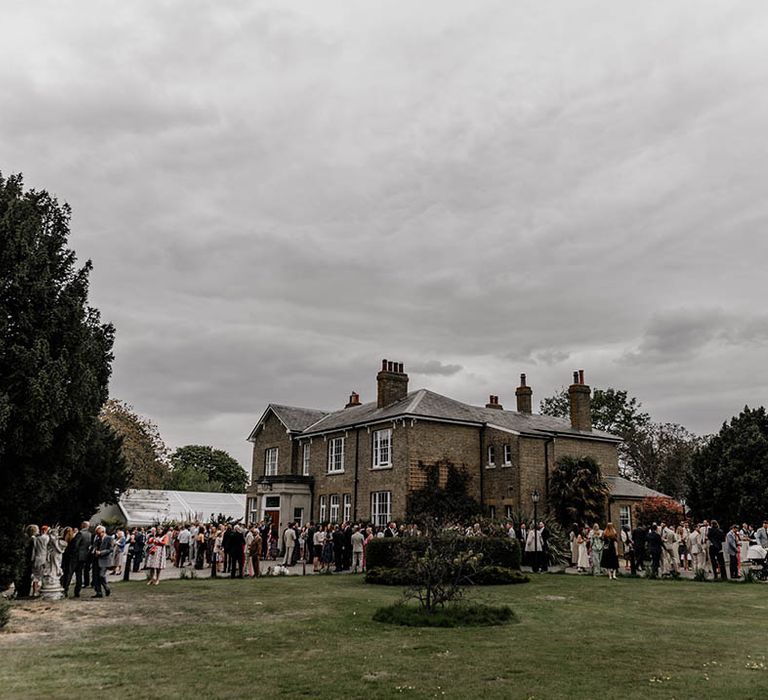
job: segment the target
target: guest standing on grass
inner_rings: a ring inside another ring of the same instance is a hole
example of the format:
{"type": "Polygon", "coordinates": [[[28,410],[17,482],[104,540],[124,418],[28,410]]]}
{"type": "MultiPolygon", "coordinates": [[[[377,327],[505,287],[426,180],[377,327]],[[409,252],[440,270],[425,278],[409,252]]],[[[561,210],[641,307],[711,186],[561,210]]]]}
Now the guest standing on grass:
{"type": "Polygon", "coordinates": [[[723,550],[723,544],[725,540],[725,535],[720,528],[717,520],[712,520],[708,529],[709,553],[714,579],[718,578],[718,570],[719,568],[721,580],[726,580],[725,565],[723,550]]]}
{"type": "Polygon", "coordinates": [[[689,549],[692,561],[692,568],[694,572],[705,569],[705,560],[702,552],[701,529],[699,525],[696,525],[690,533],[688,539],[688,549],[689,549]]]}
{"type": "Polygon", "coordinates": [[[195,537],[195,563],[194,568],[197,570],[201,570],[204,568],[206,551],[207,551],[205,530],[204,526],[200,526],[195,537]]]}
{"type": "Polygon", "coordinates": [[[293,562],[293,556],[296,543],[296,533],[292,523],[289,523],[283,534],[283,545],[284,551],[283,566],[290,566],[293,562]]]}
{"type": "Polygon", "coordinates": [[[589,535],[590,550],[593,575],[601,575],[601,566],[602,552],[604,547],[602,537],[602,533],[598,523],[594,523],[589,535]]]}
{"type": "Polygon", "coordinates": [[[252,529],[253,537],[251,542],[249,551],[251,563],[252,577],[260,577],[260,560],[262,548],[262,542],[259,528],[254,526],[252,529]]]}
{"type": "Polygon", "coordinates": [[[148,549],[146,560],[146,566],[149,570],[150,574],[147,585],[159,585],[159,581],[161,572],[166,566],[166,549],[169,539],[168,534],[163,532],[163,528],[158,528],[150,536],[147,541],[148,549]]]}
{"type": "Polygon", "coordinates": [[[243,565],[245,542],[245,538],[239,525],[236,525],[233,529],[229,541],[229,550],[228,555],[231,562],[231,578],[243,578],[243,565]]]}
{"type": "Polygon", "coordinates": [[[579,546],[577,541],[580,531],[579,525],[574,522],[569,533],[570,549],[570,559],[572,567],[578,567],[579,553],[579,546]]]}
{"type": "Polygon", "coordinates": [[[580,532],[577,536],[578,555],[577,564],[579,573],[585,573],[590,567],[590,561],[588,549],[588,543],[586,535],[580,532]]]}
{"type": "Polygon", "coordinates": [[[663,544],[660,534],[658,532],[658,527],[656,523],[653,523],[646,537],[647,548],[651,559],[651,574],[654,578],[659,575],[659,571],[661,559],[663,544]]]}
{"type": "Polygon", "coordinates": [[[726,535],[726,549],[729,557],[730,573],[730,578],[733,580],[739,577],[738,551],[739,547],[739,529],[738,525],[734,524],[726,535]]]}
{"type": "Polygon", "coordinates": [[[76,562],[76,555],[74,542],[76,531],[71,527],[67,527],[64,531],[62,538],[67,544],[63,554],[61,563],[62,569],[62,575],[60,582],[64,591],[64,596],[67,597],[72,578],[74,574],[76,562]]]}
{"type": "Polygon", "coordinates": [[[607,569],[608,573],[609,579],[616,580],[619,566],[618,553],[618,534],[611,522],[609,522],[606,527],[602,535],[603,547],[601,562],[602,568],[607,569]]]}
{"type": "Polygon", "coordinates": [[[106,533],[106,529],[101,525],[96,527],[93,547],[94,565],[93,573],[94,579],[95,598],[109,597],[111,593],[107,580],[108,574],[108,570],[111,564],[113,556],[113,538],[106,533]]]}
{"type": "Polygon", "coordinates": [[[353,573],[357,573],[358,571],[362,571],[362,563],[365,537],[360,531],[360,527],[355,524],[351,538],[352,563],[351,566],[353,573]]]}
{"type": "Polygon", "coordinates": [[[633,550],[634,558],[634,569],[633,573],[643,571],[646,555],[647,532],[645,528],[639,525],[632,531],[633,550]]]}
{"type": "Polygon", "coordinates": [[[367,570],[366,558],[368,545],[374,538],[373,530],[371,527],[367,527],[365,533],[365,537],[363,545],[363,551],[362,564],[363,570],[367,570]]]}

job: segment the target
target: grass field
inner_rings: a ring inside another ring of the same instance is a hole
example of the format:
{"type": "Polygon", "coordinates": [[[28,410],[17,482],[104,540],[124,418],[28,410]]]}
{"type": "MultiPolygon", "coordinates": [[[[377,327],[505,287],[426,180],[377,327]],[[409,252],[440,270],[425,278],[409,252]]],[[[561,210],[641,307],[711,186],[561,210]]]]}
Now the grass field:
{"type": "Polygon", "coordinates": [[[394,696],[468,698],[768,698],[768,586],[622,579],[615,581],[565,575],[541,575],[526,585],[477,589],[473,599],[513,606],[520,623],[491,628],[455,629],[417,629],[386,626],[370,620],[375,608],[399,599],[399,589],[366,586],[358,576],[283,577],[257,580],[169,581],[154,589],[139,583],[115,583],[111,599],[16,603],[9,631],[0,632],[0,698],[69,698],[93,696],[135,698],[276,697],[383,698],[394,696]]]}

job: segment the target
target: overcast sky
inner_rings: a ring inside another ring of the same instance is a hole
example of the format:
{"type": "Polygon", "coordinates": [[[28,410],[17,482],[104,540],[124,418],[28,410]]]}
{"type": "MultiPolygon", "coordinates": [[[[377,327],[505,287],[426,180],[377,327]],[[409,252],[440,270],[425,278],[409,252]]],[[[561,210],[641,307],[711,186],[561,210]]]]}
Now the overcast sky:
{"type": "Polygon", "coordinates": [[[527,372],[537,402],[569,382],[572,370],[583,368],[592,386],[627,388],[657,420],[676,421],[699,433],[711,432],[743,406],[766,403],[768,155],[768,6],[764,3],[531,1],[233,2],[3,2],[0,26],[0,171],[24,173],[27,186],[46,189],[73,206],[71,245],[82,260],[93,259],[91,301],[118,330],[111,393],[155,421],[170,447],[199,442],[225,449],[250,467],[248,434],[269,401],[336,410],[355,389],[365,401],[375,399],[375,374],[382,358],[404,362],[412,389],[424,387],[479,405],[493,392],[511,409],[520,372],[527,372]]]}

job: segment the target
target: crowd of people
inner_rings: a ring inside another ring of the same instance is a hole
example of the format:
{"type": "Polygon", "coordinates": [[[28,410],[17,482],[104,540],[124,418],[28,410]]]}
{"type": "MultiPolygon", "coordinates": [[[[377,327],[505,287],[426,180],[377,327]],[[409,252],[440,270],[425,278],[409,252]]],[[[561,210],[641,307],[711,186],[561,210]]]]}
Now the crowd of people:
{"type": "MultiPolygon", "coordinates": [[[[147,585],[159,585],[162,571],[167,567],[209,569],[211,577],[228,576],[232,578],[255,577],[298,564],[311,565],[314,572],[361,572],[365,570],[365,554],[368,543],[375,537],[411,536],[419,534],[415,526],[399,526],[393,521],[382,527],[344,522],[340,525],[310,523],[304,526],[292,521],[280,532],[277,525],[264,521],[248,526],[237,523],[186,523],[177,525],[118,529],[110,535],[102,525],[93,528],[86,520],[78,528],[68,527],[56,532],[55,541],[61,545],[61,563],[57,575],[66,598],[74,581],[73,597],[79,598],[84,589],[93,588],[95,598],[108,597],[111,593],[108,581],[109,575],[129,580],[131,573],[146,572],[147,585]]],[[[48,525],[27,527],[26,569],[19,595],[40,595],[45,568],[50,568],[51,531],[48,525]]]]}
{"type": "Polygon", "coordinates": [[[596,575],[607,572],[610,578],[615,578],[620,567],[619,554],[623,555],[625,569],[633,574],[644,571],[648,562],[651,576],[674,576],[682,572],[703,572],[703,576],[712,575],[714,579],[740,579],[745,565],[750,559],[748,552],[755,545],[764,560],[768,552],[768,519],[760,527],[754,528],[747,524],[733,525],[725,532],[716,520],[704,520],[700,523],[682,522],[675,526],[662,522],[645,527],[640,525],[631,530],[626,526],[617,531],[610,522],[602,530],[597,522],[590,528],[575,523],[569,531],[570,549],[570,564],[581,573],[591,572],[596,575]],[[726,558],[728,562],[728,577],[726,573],[726,558]]]}
{"type": "MultiPolygon", "coordinates": [[[[62,553],[60,568],[56,573],[66,597],[74,581],[73,597],[79,598],[84,589],[93,588],[93,598],[109,597],[111,591],[108,581],[110,575],[129,580],[131,573],[146,572],[147,585],[159,585],[161,573],[166,567],[209,569],[211,577],[243,578],[283,572],[285,568],[301,564],[305,572],[310,565],[314,573],[365,571],[367,546],[373,538],[420,536],[417,526],[389,522],[384,528],[362,523],[290,523],[281,530],[267,520],[247,526],[237,523],[187,523],[178,525],[118,529],[110,535],[102,525],[92,528],[89,522],[55,531],[55,542],[48,526],[28,526],[25,578],[29,585],[22,584],[21,595],[39,595],[45,569],[50,570],[50,550],[54,541],[62,553]]],[[[724,533],[716,520],[697,523],[682,522],[674,527],[665,523],[617,529],[610,522],[603,528],[596,522],[591,527],[575,524],[568,530],[570,565],[580,573],[607,574],[610,579],[617,578],[622,555],[625,569],[633,574],[644,571],[647,562],[651,576],[672,576],[684,571],[711,573],[714,578],[726,578],[726,559],[731,579],[739,578],[752,544],[763,548],[768,566],[768,519],[758,528],[734,525],[724,533]]],[[[536,572],[548,570],[551,531],[542,520],[536,525],[507,523],[507,535],[519,541],[523,563],[536,572]]],[[[484,536],[483,528],[478,523],[465,527],[452,527],[468,536],[484,536]]]]}

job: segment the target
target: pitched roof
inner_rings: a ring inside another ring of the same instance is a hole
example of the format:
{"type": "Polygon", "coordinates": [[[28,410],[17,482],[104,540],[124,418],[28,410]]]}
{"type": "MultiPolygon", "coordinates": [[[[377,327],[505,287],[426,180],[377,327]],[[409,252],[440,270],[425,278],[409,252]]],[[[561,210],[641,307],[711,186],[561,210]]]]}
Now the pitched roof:
{"type": "Polygon", "coordinates": [[[369,424],[385,420],[400,418],[418,418],[476,425],[486,424],[526,435],[549,436],[553,433],[564,435],[619,442],[620,438],[605,432],[594,430],[590,432],[574,430],[568,420],[547,416],[522,413],[500,409],[491,409],[470,405],[425,389],[420,389],[409,393],[402,400],[380,409],[375,401],[325,414],[301,432],[306,435],[322,433],[369,424]]]}
{"type": "Polygon", "coordinates": [[[611,498],[621,498],[640,499],[648,497],[663,497],[670,498],[667,495],[639,484],[618,476],[604,476],[605,479],[609,486],[611,498]]]}
{"type": "Polygon", "coordinates": [[[274,404],[269,404],[257,423],[249,435],[248,440],[253,441],[258,431],[263,425],[266,418],[271,411],[284,426],[288,432],[297,433],[304,431],[307,427],[326,415],[326,412],[320,410],[274,404]]]}
{"type": "Polygon", "coordinates": [[[181,522],[204,521],[212,515],[222,514],[234,518],[243,518],[245,514],[246,494],[194,492],[167,490],[150,490],[130,489],[121,495],[118,504],[128,526],[149,526],[155,523],[173,520],[181,522]]]}

